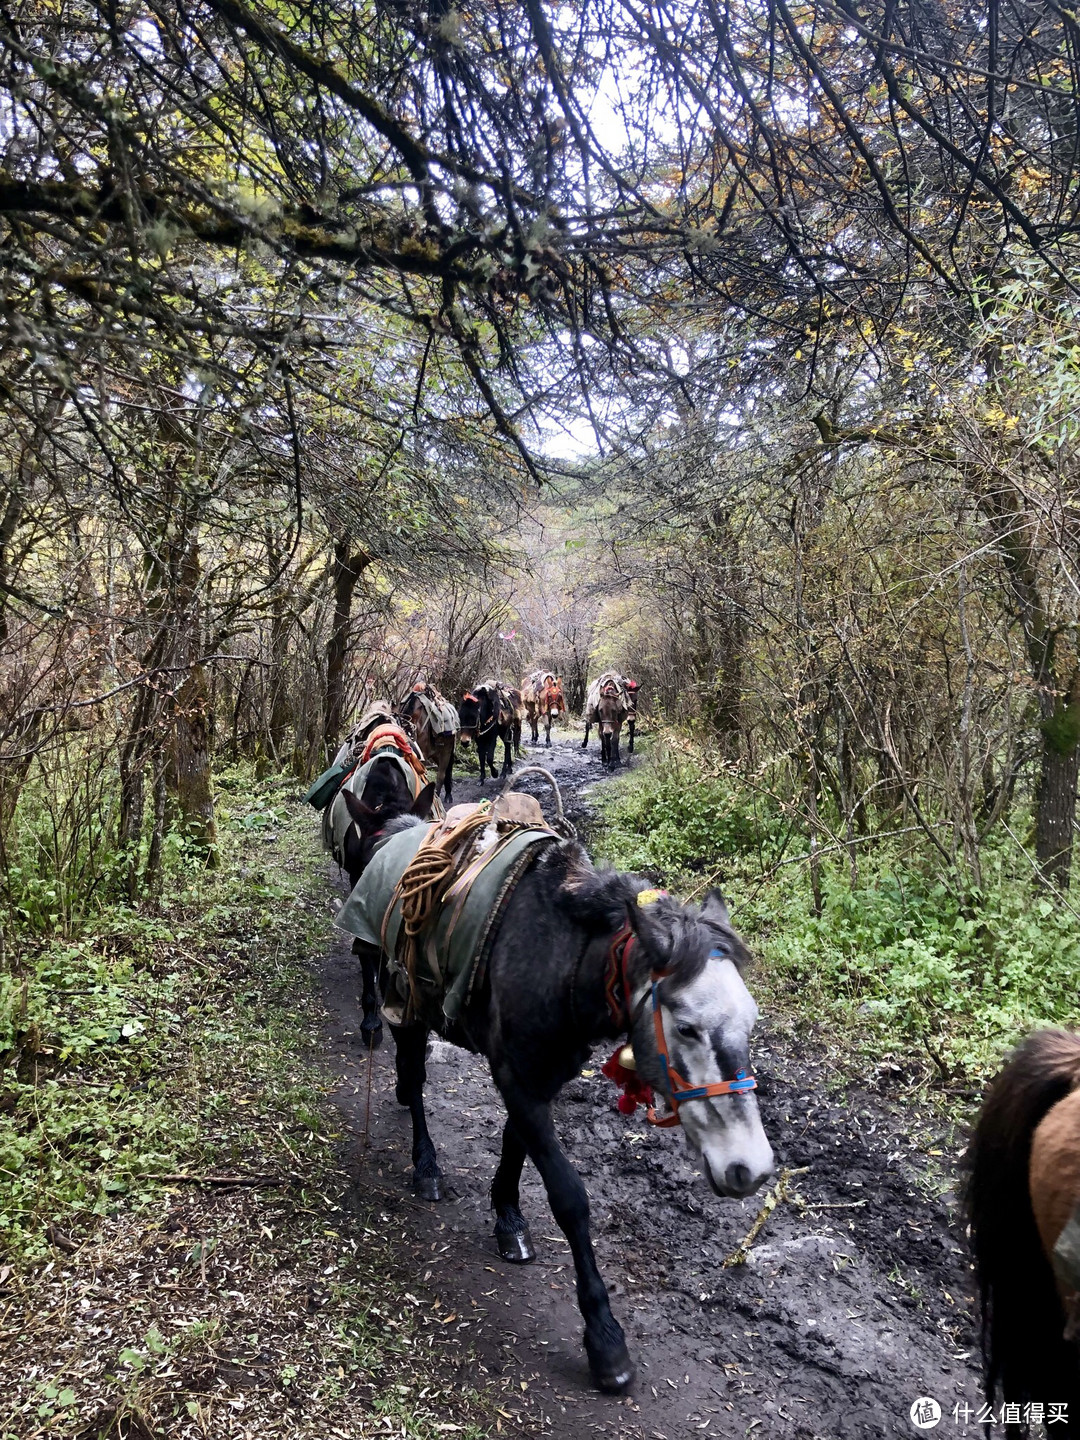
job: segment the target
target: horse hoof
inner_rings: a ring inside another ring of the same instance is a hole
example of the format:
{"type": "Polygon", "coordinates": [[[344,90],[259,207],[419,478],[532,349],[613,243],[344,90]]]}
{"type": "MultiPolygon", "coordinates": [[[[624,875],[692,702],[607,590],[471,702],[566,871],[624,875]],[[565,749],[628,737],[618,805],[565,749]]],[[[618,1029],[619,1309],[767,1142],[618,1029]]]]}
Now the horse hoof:
{"type": "Polygon", "coordinates": [[[381,1046],[383,1038],[383,1028],[381,1024],[368,1027],[362,1024],[360,1032],[362,1041],[365,1047],[371,1050],[375,1050],[381,1046]]]}
{"type": "Polygon", "coordinates": [[[440,1174],[432,1176],[415,1176],[414,1181],[414,1190],[421,1200],[432,1202],[439,1202],[445,1197],[440,1174]]]}
{"type": "Polygon", "coordinates": [[[602,1369],[592,1368],[592,1376],[596,1385],[604,1394],[619,1395],[628,1392],[632,1386],[635,1378],[635,1368],[626,1350],[612,1365],[605,1365],[602,1369]]]}
{"type": "Polygon", "coordinates": [[[527,1226],[522,1231],[497,1233],[496,1238],[501,1258],[511,1263],[524,1264],[532,1262],[535,1258],[536,1253],[532,1243],[530,1231],[527,1226]]]}

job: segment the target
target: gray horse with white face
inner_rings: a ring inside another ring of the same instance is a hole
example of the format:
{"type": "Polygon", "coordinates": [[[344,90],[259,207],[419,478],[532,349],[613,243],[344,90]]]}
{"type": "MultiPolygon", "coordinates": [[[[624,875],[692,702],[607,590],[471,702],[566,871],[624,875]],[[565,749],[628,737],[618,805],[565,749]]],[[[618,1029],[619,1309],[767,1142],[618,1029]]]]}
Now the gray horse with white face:
{"type": "MultiPolygon", "coordinates": [[[[397,1098],[412,1111],[415,1188],[425,1199],[440,1199],[444,1184],[424,1113],[425,1053],[430,1028],[454,1043],[485,1055],[506,1108],[501,1157],[490,1192],[500,1253],[508,1261],[529,1262],[535,1255],[530,1230],[520,1208],[519,1181],[526,1157],[533,1161],[543,1180],[553,1214],[572,1247],[588,1362],[597,1386],[610,1394],[628,1389],[634,1373],[622,1330],[613,1315],[590,1241],[588,1194],[556,1137],[550,1104],[564,1084],[579,1073],[595,1045],[630,1035],[639,1074],[674,1111],[656,1123],[680,1123],[716,1195],[742,1198],[755,1192],[773,1172],[773,1156],[758,1113],[748,1046],[758,1011],[742,979],[747,952],[732,928],[722,899],[713,891],[700,908],[681,904],[632,876],[594,870],[580,845],[553,837],[543,844],[506,899],[482,973],[458,1018],[451,1022],[437,1008],[407,1025],[391,1026],[397,1049],[397,1098]]],[[[385,808],[373,812],[348,797],[359,836],[354,896],[362,891],[364,870],[377,850],[422,820],[423,811],[391,818],[385,808]]]]}

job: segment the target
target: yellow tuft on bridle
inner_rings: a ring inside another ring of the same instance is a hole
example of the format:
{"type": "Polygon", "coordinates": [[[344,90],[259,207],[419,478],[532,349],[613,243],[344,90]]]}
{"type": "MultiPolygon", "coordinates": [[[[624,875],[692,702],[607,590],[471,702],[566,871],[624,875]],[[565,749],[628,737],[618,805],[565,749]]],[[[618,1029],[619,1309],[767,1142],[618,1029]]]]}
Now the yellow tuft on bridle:
{"type": "Polygon", "coordinates": [[[639,907],[651,905],[661,898],[666,896],[668,892],[666,890],[658,888],[650,888],[638,892],[636,896],[636,902],[639,907]]]}

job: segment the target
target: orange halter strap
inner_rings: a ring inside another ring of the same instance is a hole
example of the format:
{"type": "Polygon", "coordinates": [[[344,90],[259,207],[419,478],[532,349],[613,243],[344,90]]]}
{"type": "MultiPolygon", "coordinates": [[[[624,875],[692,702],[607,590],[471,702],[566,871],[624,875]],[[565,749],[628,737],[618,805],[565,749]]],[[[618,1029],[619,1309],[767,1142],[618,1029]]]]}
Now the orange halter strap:
{"type": "MultiPolygon", "coordinates": [[[[702,1086],[691,1085],[671,1064],[663,1023],[658,984],[671,972],[652,969],[650,988],[656,1046],[663,1070],[671,1108],[669,1114],[657,1115],[654,1103],[647,1104],[646,1118],[654,1127],[667,1128],[680,1124],[679,1107],[687,1101],[748,1092],[757,1088],[756,1077],[744,1070],[739,1070],[733,1079],[715,1082],[702,1086]]],[[[627,921],[611,942],[605,985],[605,992],[611,1019],[620,1031],[630,1031],[634,1018],[628,1011],[630,988],[627,972],[627,958],[636,939],[627,921]]],[[[723,951],[714,948],[708,958],[727,958],[723,951]]]]}

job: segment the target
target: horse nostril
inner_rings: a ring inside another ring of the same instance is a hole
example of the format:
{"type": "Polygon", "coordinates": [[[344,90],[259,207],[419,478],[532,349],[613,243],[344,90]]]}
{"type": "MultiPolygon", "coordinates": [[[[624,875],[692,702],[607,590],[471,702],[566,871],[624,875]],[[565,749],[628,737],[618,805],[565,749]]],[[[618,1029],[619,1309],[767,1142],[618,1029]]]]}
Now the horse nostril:
{"type": "Polygon", "coordinates": [[[727,1188],[737,1194],[744,1194],[750,1190],[752,1181],[752,1174],[749,1167],[741,1163],[733,1163],[727,1167],[725,1176],[727,1188]]]}

